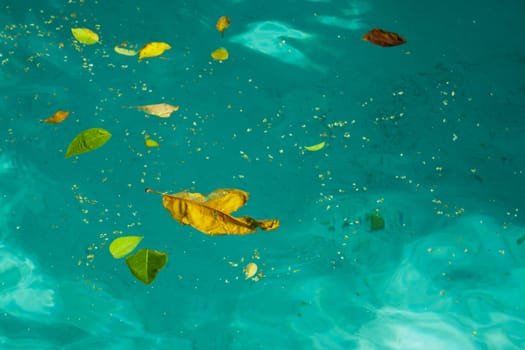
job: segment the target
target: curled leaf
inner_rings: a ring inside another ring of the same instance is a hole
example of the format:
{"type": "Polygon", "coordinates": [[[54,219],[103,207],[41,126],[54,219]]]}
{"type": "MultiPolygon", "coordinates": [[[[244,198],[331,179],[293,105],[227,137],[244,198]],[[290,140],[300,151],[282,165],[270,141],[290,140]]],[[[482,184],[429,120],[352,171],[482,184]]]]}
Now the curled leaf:
{"type": "Polygon", "coordinates": [[[211,53],[211,57],[216,60],[221,61],[226,60],[229,58],[229,54],[227,50],[223,48],[218,48],[211,53]]]}
{"type": "Polygon", "coordinates": [[[114,49],[115,52],[121,55],[129,56],[133,56],[137,55],[138,52],[135,50],[127,49],[120,46],[115,46],[114,49]]]}
{"type": "Polygon", "coordinates": [[[109,250],[111,254],[115,259],[119,259],[127,255],[133,251],[137,246],[143,238],[143,236],[122,236],[124,237],[119,237],[113,240],[109,246],[109,250]]]}
{"type": "Polygon", "coordinates": [[[44,123],[60,123],[66,119],[69,116],[70,112],[71,111],[63,111],[59,110],[56,112],[50,117],[44,120],[41,121],[44,123]]]}
{"type": "Polygon", "coordinates": [[[107,130],[100,128],[92,128],[84,131],[77,135],[71,142],[68,147],[66,154],[66,158],[88,152],[99,148],[105,144],[112,136],[107,130]]]}
{"type": "Polygon", "coordinates": [[[71,31],[76,40],[83,44],[90,45],[97,43],[99,41],[99,37],[98,34],[91,30],[87,28],[72,28],[71,31]]]}
{"type": "Polygon", "coordinates": [[[243,235],[256,232],[257,227],[263,230],[273,230],[279,227],[279,219],[263,220],[257,220],[247,216],[237,218],[228,214],[235,211],[244,205],[248,199],[248,195],[246,192],[234,189],[219,189],[205,196],[199,193],[182,192],[172,195],[160,193],[150,189],[146,189],[146,192],[151,192],[163,195],[163,205],[175,220],[184,225],[189,225],[202,232],[211,235],[243,235]]]}
{"type": "Polygon", "coordinates": [[[325,141],[322,142],[311,146],[304,146],[305,149],[309,151],[318,151],[325,147],[325,141]]]}
{"type": "Polygon", "coordinates": [[[170,45],[164,42],[150,42],[140,49],[139,54],[139,60],[141,60],[145,58],[158,56],[162,55],[165,51],[171,49],[170,45]]]}
{"type": "Polygon", "coordinates": [[[158,273],[167,263],[167,253],[149,249],[140,249],[134,254],[127,257],[126,260],[127,265],[131,272],[137,279],[146,284],[152,283],[158,273]]]}
{"type": "Polygon", "coordinates": [[[224,32],[224,30],[230,26],[231,22],[228,16],[222,16],[217,20],[216,24],[216,28],[222,35],[224,32]]]}
{"type": "Polygon", "coordinates": [[[243,270],[245,275],[245,279],[248,279],[253,277],[257,273],[258,267],[255,263],[251,262],[247,264],[243,270]]]}
{"type": "Polygon", "coordinates": [[[179,106],[176,106],[165,103],[155,104],[139,106],[122,106],[125,108],[135,108],[144,112],[151,115],[157,116],[162,118],[166,118],[170,117],[172,113],[179,110],[179,106]]]}

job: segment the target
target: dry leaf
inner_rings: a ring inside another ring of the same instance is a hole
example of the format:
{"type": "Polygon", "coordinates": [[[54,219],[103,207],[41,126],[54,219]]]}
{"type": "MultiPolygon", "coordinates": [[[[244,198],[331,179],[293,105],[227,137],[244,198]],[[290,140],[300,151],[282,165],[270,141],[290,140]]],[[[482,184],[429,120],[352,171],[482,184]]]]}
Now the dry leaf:
{"type": "Polygon", "coordinates": [[[60,123],[66,119],[69,116],[70,112],[71,111],[63,111],[59,110],[56,112],[50,117],[46,119],[41,121],[41,122],[46,123],[60,123]]]}
{"type": "Polygon", "coordinates": [[[170,45],[164,42],[151,42],[142,47],[139,52],[139,60],[142,60],[144,58],[153,57],[162,55],[165,51],[171,49],[170,45]]]}
{"type": "Polygon", "coordinates": [[[148,114],[156,116],[163,118],[169,118],[172,113],[179,110],[179,106],[174,106],[166,103],[163,103],[159,104],[155,104],[139,106],[123,106],[123,108],[135,108],[140,110],[148,114]]]}
{"type": "Polygon", "coordinates": [[[228,16],[222,16],[217,20],[216,24],[216,28],[222,35],[224,34],[224,30],[230,26],[231,22],[228,16]]]}
{"type": "Polygon", "coordinates": [[[257,220],[246,216],[239,218],[233,217],[228,214],[235,211],[244,205],[248,198],[248,194],[244,191],[233,189],[219,189],[205,196],[199,193],[183,192],[171,195],[158,192],[147,188],[145,192],[150,192],[163,195],[163,205],[175,220],[184,225],[189,225],[202,232],[211,235],[243,235],[256,232],[257,227],[263,230],[273,230],[279,227],[279,219],[263,220],[257,220]]]}

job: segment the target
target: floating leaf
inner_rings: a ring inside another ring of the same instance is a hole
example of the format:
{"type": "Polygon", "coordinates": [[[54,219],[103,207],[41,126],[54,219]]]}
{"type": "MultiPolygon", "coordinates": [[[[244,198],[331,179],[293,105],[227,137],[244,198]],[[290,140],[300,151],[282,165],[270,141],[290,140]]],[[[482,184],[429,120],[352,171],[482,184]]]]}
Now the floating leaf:
{"type": "Polygon", "coordinates": [[[96,149],[102,146],[110,139],[112,135],[106,130],[101,128],[92,128],[84,131],[77,135],[72,141],[69,145],[66,154],[66,158],[88,152],[96,149]]]}
{"type": "Polygon", "coordinates": [[[159,147],[160,145],[157,141],[147,138],[149,139],[145,139],[145,143],[146,147],[152,148],[155,147],[159,147]]]}
{"type": "Polygon", "coordinates": [[[137,55],[138,52],[135,50],[127,49],[120,46],[115,46],[114,49],[115,52],[121,55],[129,56],[133,56],[137,55]]]}
{"type": "Polygon", "coordinates": [[[211,56],[213,59],[221,61],[226,60],[229,58],[229,54],[227,50],[223,48],[219,48],[217,49],[211,53],[211,56]]]}
{"type": "Polygon", "coordinates": [[[165,194],[147,188],[145,192],[151,192],[163,195],[163,205],[175,220],[184,225],[189,225],[202,232],[211,235],[227,235],[232,234],[239,235],[243,235],[256,232],[257,227],[263,230],[273,230],[279,227],[279,219],[265,220],[256,220],[250,217],[245,216],[240,218],[233,217],[228,214],[235,211],[246,203],[248,196],[246,192],[234,189],[218,189],[206,196],[199,193],[181,192],[173,195],[165,194]]]}
{"type": "Polygon", "coordinates": [[[165,103],[155,104],[139,106],[123,106],[123,108],[135,108],[144,112],[151,115],[157,116],[162,118],[166,118],[170,117],[172,113],[179,110],[179,106],[175,106],[165,103]]]}
{"type": "Polygon", "coordinates": [[[144,58],[153,57],[162,55],[165,51],[171,49],[170,45],[164,42],[151,42],[142,47],[139,52],[139,60],[142,60],[144,58]]]}
{"type": "Polygon", "coordinates": [[[243,270],[245,275],[245,279],[248,279],[252,277],[257,273],[258,267],[255,263],[251,262],[247,264],[243,270]]]}
{"type": "Polygon", "coordinates": [[[216,25],[216,29],[223,35],[225,29],[229,27],[231,23],[230,18],[226,16],[222,16],[217,20],[216,25]]]}
{"type": "Polygon", "coordinates": [[[127,257],[126,262],[128,267],[134,276],[143,283],[150,284],[155,278],[158,273],[167,263],[167,253],[148,249],[140,249],[134,254],[127,257]]]}
{"type": "Polygon", "coordinates": [[[361,38],[364,40],[383,47],[387,47],[401,45],[406,43],[406,39],[396,33],[383,30],[379,28],[374,28],[367,33],[361,38]]]}
{"type": "Polygon", "coordinates": [[[90,45],[94,44],[98,42],[99,38],[98,34],[87,28],[72,28],[71,31],[76,40],[83,44],[90,45]]]}
{"type": "Polygon", "coordinates": [[[60,123],[66,119],[69,116],[70,112],[71,111],[63,111],[59,110],[56,112],[50,117],[44,120],[41,121],[44,123],[60,123]]]}
{"type": "Polygon", "coordinates": [[[114,239],[109,246],[109,251],[114,258],[119,259],[127,255],[133,251],[137,246],[143,238],[143,236],[125,236],[114,239]]]}
{"type": "Polygon", "coordinates": [[[318,151],[325,147],[325,141],[322,142],[315,145],[309,146],[304,146],[305,149],[309,151],[318,151]]]}

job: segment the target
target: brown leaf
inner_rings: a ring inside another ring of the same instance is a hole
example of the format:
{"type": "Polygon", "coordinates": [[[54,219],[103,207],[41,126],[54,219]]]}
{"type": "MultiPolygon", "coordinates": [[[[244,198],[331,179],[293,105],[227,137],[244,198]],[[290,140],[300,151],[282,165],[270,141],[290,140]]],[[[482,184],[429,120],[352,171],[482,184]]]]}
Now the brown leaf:
{"type": "Polygon", "coordinates": [[[148,114],[157,116],[162,118],[166,118],[170,117],[172,113],[179,110],[179,106],[174,106],[166,103],[162,103],[160,104],[155,104],[139,106],[123,106],[123,108],[135,108],[144,112],[148,114]]]}
{"type": "Polygon", "coordinates": [[[63,111],[59,110],[56,112],[50,117],[46,119],[41,121],[41,122],[46,123],[60,123],[62,122],[69,116],[70,112],[71,111],[63,111]]]}
{"type": "Polygon", "coordinates": [[[172,195],[160,193],[150,189],[146,189],[146,192],[151,192],[163,195],[163,204],[173,218],[180,223],[184,225],[189,225],[202,232],[211,235],[228,235],[232,234],[243,235],[256,232],[257,227],[263,230],[273,230],[279,227],[279,219],[265,220],[257,220],[247,216],[236,218],[229,215],[232,212],[238,209],[244,205],[248,198],[248,194],[244,191],[233,189],[219,189],[205,196],[199,193],[182,192],[172,195]]]}
{"type": "Polygon", "coordinates": [[[383,47],[387,47],[400,45],[406,43],[406,39],[396,33],[383,30],[379,28],[374,28],[367,33],[361,38],[364,40],[383,47]]]}

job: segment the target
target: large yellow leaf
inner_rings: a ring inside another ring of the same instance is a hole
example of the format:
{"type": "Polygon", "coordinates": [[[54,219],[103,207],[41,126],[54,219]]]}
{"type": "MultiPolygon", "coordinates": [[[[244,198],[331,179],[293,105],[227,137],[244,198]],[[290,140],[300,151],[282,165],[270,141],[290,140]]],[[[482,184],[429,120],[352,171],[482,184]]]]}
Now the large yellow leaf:
{"type": "Polygon", "coordinates": [[[162,55],[165,51],[171,49],[170,45],[164,42],[150,42],[140,49],[139,54],[139,60],[142,60],[144,58],[153,57],[162,55]]]}
{"type": "Polygon", "coordinates": [[[159,104],[155,104],[139,106],[122,106],[125,108],[135,108],[144,112],[148,114],[157,116],[162,118],[166,118],[170,117],[172,113],[179,110],[179,106],[176,106],[165,103],[161,103],[159,104]]]}
{"type": "Polygon", "coordinates": [[[257,227],[263,230],[273,230],[279,227],[279,219],[263,220],[257,220],[246,216],[239,218],[230,216],[229,213],[236,210],[244,205],[247,200],[248,196],[246,192],[234,189],[219,189],[206,196],[198,193],[182,192],[172,195],[160,193],[154,190],[146,189],[146,192],[151,192],[163,195],[163,205],[175,220],[184,225],[189,225],[202,232],[211,235],[243,235],[256,232],[257,227]]]}

